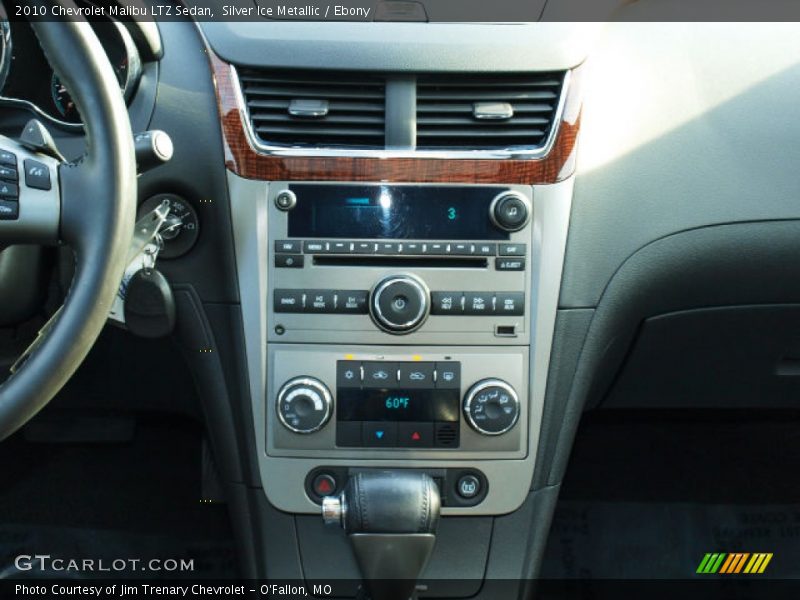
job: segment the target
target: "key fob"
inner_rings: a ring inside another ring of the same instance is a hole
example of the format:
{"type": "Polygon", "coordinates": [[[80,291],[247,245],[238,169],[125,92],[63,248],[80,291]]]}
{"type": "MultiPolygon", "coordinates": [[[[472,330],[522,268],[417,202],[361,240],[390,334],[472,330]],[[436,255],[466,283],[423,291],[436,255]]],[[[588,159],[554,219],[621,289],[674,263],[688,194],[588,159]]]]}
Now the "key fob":
{"type": "Polygon", "coordinates": [[[166,278],[156,269],[151,268],[140,270],[133,275],[128,283],[124,303],[124,316],[127,329],[135,335],[147,338],[159,338],[170,334],[174,329],[176,317],[176,311],[174,295],[166,278]]]}

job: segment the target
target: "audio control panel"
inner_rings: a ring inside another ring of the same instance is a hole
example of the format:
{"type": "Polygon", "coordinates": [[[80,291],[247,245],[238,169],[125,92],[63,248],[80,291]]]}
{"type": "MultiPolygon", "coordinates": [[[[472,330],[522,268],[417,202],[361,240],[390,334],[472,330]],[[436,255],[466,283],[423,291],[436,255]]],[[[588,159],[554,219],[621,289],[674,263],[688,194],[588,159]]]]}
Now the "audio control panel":
{"type": "Polygon", "coordinates": [[[494,344],[511,346],[530,343],[530,317],[528,305],[532,276],[530,265],[535,256],[532,231],[536,206],[530,187],[519,186],[309,183],[272,183],[267,201],[269,237],[266,247],[269,288],[267,306],[269,341],[279,343],[337,343],[345,337],[351,343],[494,344]]]}

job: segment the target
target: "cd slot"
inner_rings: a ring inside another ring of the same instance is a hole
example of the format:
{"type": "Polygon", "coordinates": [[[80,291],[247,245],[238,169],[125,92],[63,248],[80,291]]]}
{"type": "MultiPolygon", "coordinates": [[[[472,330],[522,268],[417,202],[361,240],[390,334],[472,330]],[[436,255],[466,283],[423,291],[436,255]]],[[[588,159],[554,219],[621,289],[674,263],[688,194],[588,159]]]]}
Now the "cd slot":
{"type": "Polygon", "coordinates": [[[440,256],[424,257],[390,256],[371,256],[367,255],[351,256],[336,256],[318,255],[313,257],[313,265],[318,266],[347,267],[392,267],[445,268],[484,269],[488,268],[488,258],[474,257],[444,257],[440,256]]]}

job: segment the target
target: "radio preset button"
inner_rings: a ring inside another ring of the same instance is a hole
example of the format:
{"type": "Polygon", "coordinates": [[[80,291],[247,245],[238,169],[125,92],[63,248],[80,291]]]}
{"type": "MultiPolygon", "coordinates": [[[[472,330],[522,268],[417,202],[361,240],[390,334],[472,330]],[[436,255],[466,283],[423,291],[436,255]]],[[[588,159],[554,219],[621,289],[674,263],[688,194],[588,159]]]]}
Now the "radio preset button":
{"type": "Polygon", "coordinates": [[[377,253],[380,254],[391,255],[400,253],[400,244],[395,242],[379,242],[377,245],[377,253]]]}
{"type": "Polygon", "coordinates": [[[441,242],[425,243],[423,249],[423,254],[432,255],[443,255],[447,253],[447,244],[441,242]]]}
{"type": "Polygon", "coordinates": [[[374,254],[377,249],[377,243],[373,242],[354,242],[354,252],[360,254],[374,254]]]}
{"type": "Polygon", "coordinates": [[[516,244],[511,244],[506,243],[502,244],[499,244],[499,256],[525,256],[527,248],[527,245],[522,243],[516,244]]]}
{"type": "Polygon", "coordinates": [[[412,362],[407,363],[399,363],[399,387],[404,388],[432,388],[434,385],[434,375],[435,367],[434,363],[412,362]]]}
{"type": "Polygon", "coordinates": [[[437,373],[435,387],[438,389],[460,389],[461,363],[453,361],[451,362],[439,362],[435,363],[436,375],[437,373]]]}
{"type": "Polygon", "coordinates": [[[468,315],[487,315],[495,313],[493,305],[494,299],[494,294],[490,292],[470,292],[465,294],[464,313],[468,315]]]}
{"type": "Polygon", "coordinates": [[[335,312],[345,314],[365,314],[368,312],[367,307],[367,299],[368,293],[365,291],[336,291],[336,305],[335,312]]]}
{"type": "Polygon", "coordinates": [[[301,241],[297,240],[276,240],[275,243],[275,252],[279,253],[298,254],[302,252],[302,245],[301,241]]]}
{"type": "Polygon", "coordinates": [[[306,293],[306,297],[305,312],[320,313],[329,313],[334,312],[334,292],[329,290],[308,290],[306,293]]]}
{"type": "Polygon", "coordinates": [[[304,256],[301,254],[275,254],[275,268],[303,268],[304,264],[304,256]]]}
{"type": "Polygon", "coordinates": [[[419,255],[423,253],[423,244],[418,242],[411,242],[407,243],[403,242],[400,253],[406,255],[419,255]]]}
{"type": "Polygon", "coordinates": [[[431,292],[432,302],[431,313],[437,315],[452,315],[463,314],[463,298],[464,296],[462,292],[431,292]]]}
{"type": "Polygon", "coordinates": [[[450,254],[457,255],[468,255],[472,254],[473,246],[471,243],[451,243],[450,246],[450,254]]]}
{"type": "Polygon", "coordinates": [[[496,294],[495,309],[495,314],[499,315],[520,316],[524,315],[524,308],[525,296],[524,292],[500,292],[496,294]]]}
{"type": "Polygon", "coordinates": [[[338,254],[350,254],[353,250],[353,242],[337,241],[333,241],[328,243],[328,252],[338,254]]]}
{"type": "Polygon", "coordinates": [[[294,290],[276,289],[274,292],[274,311],[284,313],[296,313],[303,312],[304,308],[303,299],[305,293],[301,290],[294,290]]]}
{"type": "Polygon", "coordinates": [[[364,387],[371,388],[393,388],[397,387],[397,363],[391,362],[374,361],[363,363],[364,373],[364,387]]]}
{"type": "Polygon", "coordinates": [[[397,422],[364,422],[362,426],[362,441],[364,446],[371,447],[395,447],[397,444],[397,422]]]}
{"type": "Polygon", "coordinates": [[[525,258],[496,258],[495,261],[496,270],[501,271],[524,271],[526,262],[525,258]]]}

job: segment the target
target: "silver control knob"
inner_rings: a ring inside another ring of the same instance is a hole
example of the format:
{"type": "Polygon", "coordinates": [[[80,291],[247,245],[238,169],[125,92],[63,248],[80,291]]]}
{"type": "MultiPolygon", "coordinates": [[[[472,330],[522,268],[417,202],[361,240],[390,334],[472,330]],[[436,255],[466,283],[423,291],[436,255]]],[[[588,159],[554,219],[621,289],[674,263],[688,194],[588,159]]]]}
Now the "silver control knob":
{"type": "Polygon", "coordinates": [[[344,521],[346,514],[346,507],[341,496],[327,496],[322,498],[322,512],[323,520],[326,525],[343,526],[344,521]]]}
{"type": "Polygon", "coordinates": [[[316,379],[309,377],[298,377],[287,382],[278,392],[276,406],[277,414],[281,424],[291,431],[300,434],[308,434],[318,431],[327,423],[331,416],[333,403],[331,393],[325,385],[316,379]]]}
{"type": "Polygon", "coordinates": [[[530,200],[524,195],[518,192],[512,191],[507,191],[499,194],[494,198],[490,206],[489,215],[492,222],[499,228],[505,231],[512,232],[519,231],[527,225],[531,217],[532,209],[530,200]]]}
{"type": "Polygon", "coordinates": [[[499,379],[485,379],[472,386],[465,396],[463,409],[466,420],[473,429],[479,433],[490,436],[502,435],[512,429],[519,419],[520,409],[519,399],[514,389],[507,383],[499,379]]]}
{"type": "Polygon", "coordinates": [[[400,334],[408,333],[420,327],[427,317],[429,310],[429,291],[423,282],[410,275],[394,275],[384,279],[377,284],[370,295],[370,314],[377,325],[389,333],[400,334]]]}

